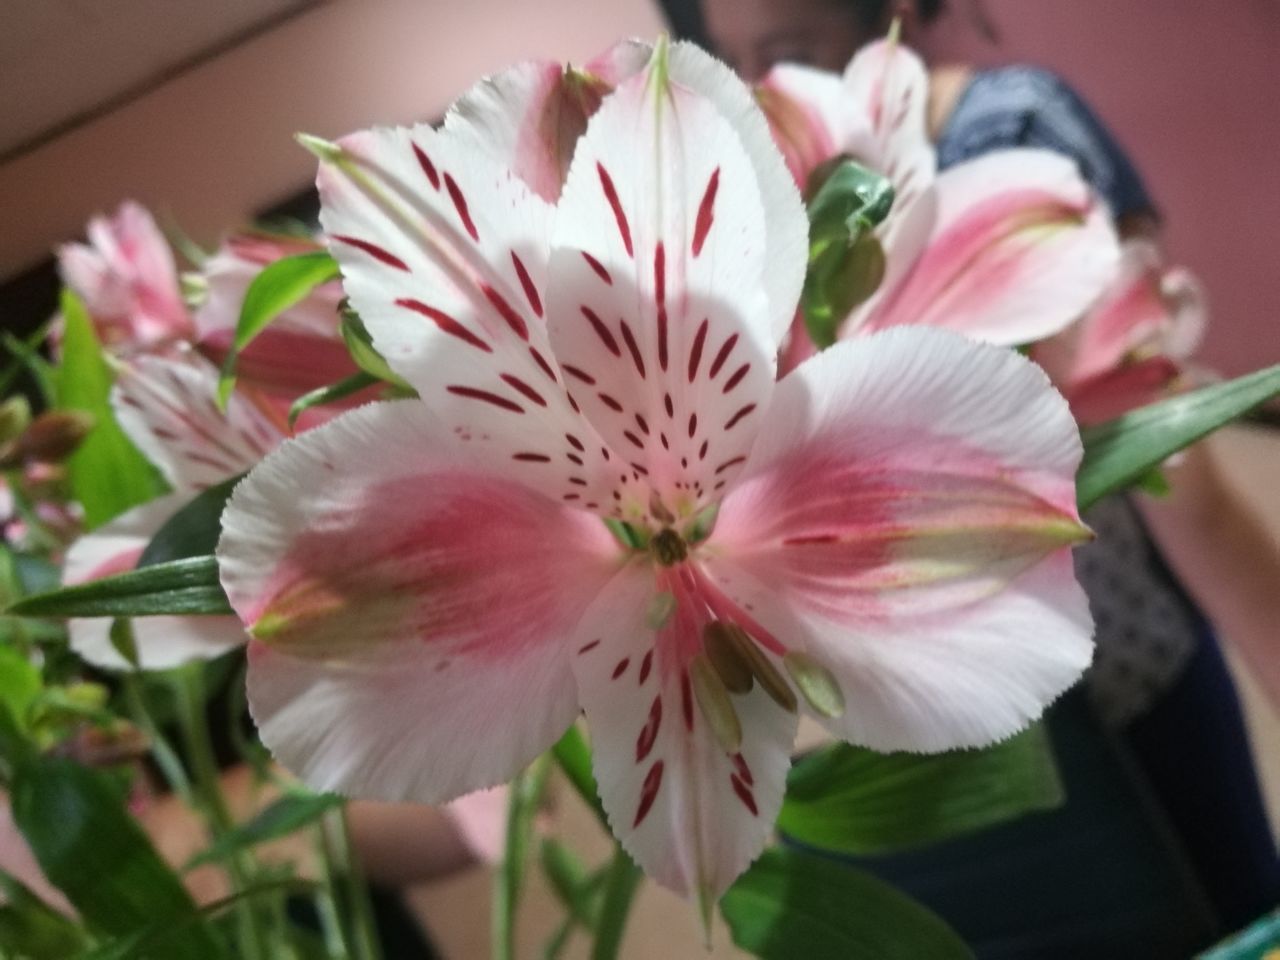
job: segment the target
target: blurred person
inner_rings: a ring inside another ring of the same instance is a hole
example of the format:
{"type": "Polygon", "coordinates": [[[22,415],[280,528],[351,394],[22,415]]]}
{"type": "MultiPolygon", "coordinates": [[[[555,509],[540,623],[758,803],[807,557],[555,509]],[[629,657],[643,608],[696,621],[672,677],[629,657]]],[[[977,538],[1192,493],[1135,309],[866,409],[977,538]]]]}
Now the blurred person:
{"type": "MultiPolygon", "coordinates": [[[[1274,628],[1275,592],[1280,583],[1280,551],[1237,493],[1231,489],[1203,443],[1165,467],[1172,493],[1162,499],[1141,494],[1110,497],[1085,516],[1099,539],[1077,552],[1077,572],[1092,601],[1098,650],[1086,684],[1090,717],[1056,724],[1078,738],[1095,728],[1100,738],[1119,741],[1125,764],[1135,764],[1140,805],[1154,799],[1161,827],[1170,826],[1188,868],[1183,887],[1210,907],[1189,939],[1221,935],[1254,919],[1280,899],[1280,865],[1263,806],[1236,692],[1215,638],[1211,622],[1236,646],[1275,704],[1280,705],[1280,665],[1274,628]]],[[[1108,202],[1122,238],[1158,244],[1160,218],[1140,176],[1114,137],[1061,77],[1026,64],[979,71],[961,64],[932,67],[927,116],[940,170],[1003,147],[1040,147],[1071,157],[1094,189],[1108,202]]],[[[958,881],[957,856],[989,858],[989,870],[970,869],[965,881],[992,886],[987,904],[1005,902],[1009,911],[1027,907],[1028,915],[980,932],[979,957],[1179,956],[1170,939],[1143,938],[1152,917],[1106,915],[1106,885],[1093,870],[1120,870],[1115,864],[1054,863],[1059,876],[1029,878],[1030,863],[1046,866],[1033,850],[1055,830],[1088,834],[1094,810],[1072,780],[1073,769],[1102,769],[1091,767],[1074,756],[1063,761],[1069,799],[1065,812],[1040,830],[1019,827],[952,845],[949,872],[958,881]],[[1096,887],[1101,914],[1082,926],[1095,930],[1036,934],[1034,891],[1060,898],[1072,883],[1096,887]]],[[[892,3],[888,0],[702,0],[691,9],[683,4],[672,22],[689,25],[698,12],[709,44],[748,80],[759,80],[774,64],[785,61],[841,72],[858,48],[885,35],[896,16],[907,42],[942,12],[943,0],[892,3]]],[[[932,904],[965,933],[983,925],[956,914],[977,904],[938,880],[939,862],[925,856],[885,866],[884,873],[932,904]]],[[[978,27],[992,31],[977,0],[962,0],[978,27]]],[[[1059,751],[1079,747],[1054,734],[1059,751]]]]}

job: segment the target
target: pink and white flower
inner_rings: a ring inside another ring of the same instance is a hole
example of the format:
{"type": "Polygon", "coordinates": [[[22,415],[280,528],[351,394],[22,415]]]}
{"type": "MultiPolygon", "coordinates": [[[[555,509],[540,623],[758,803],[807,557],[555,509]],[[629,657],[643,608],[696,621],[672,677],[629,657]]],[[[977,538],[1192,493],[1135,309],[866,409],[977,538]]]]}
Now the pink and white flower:
{"type": "MultiPolygon", "coordinates": [[[[906,324],[938,326],[998,345],[1028,344],[1057,332],[1084,313],[1115,274],[1118,253],[1110,215],[1068,159],[1041,149],[997,150],[939,173],[927,128],[928,75],[918,56],[892,39],[869,45],[854,56],[843,77],[810,68],[785,65],[773,69],[757,89],[776,140],[802,190],[825,164],[844,155],[889,178],[897,194],[889,217],[876,231],[885,253],[885,274],[877,292],[843,321],[839,336],[849,337],[906,324]]],[[[815,351],[799,324],[783,362],[786,370],[815,351]]]]}
{"type": "Polygon", "coordinates": [[[125,201],[112,217],[100,216],[91,219],[87,228],[88,244],[64,244],[58,251],[59,266],[64,282],[82,299],[101,339],[109,348],[129,353],[153,349],[191,337],[191,320],[182,298],[177,271],[171,249],[148,211],[136,202],[125,201]]]}
{"type": "Polygon", "coordinates": [[[376,129],[320,145],[323,222],[350,297],[387,360],[423,398],[363,407],[282,445],[234,491],[217,553],[228,598],[250,631],[249,698],[262,738],[280,761],[317,788],[391,800],[439,802],[510,778],[586,711],[602,798],[614,832],[647,872],[674,890],[716,898],[761,850],[781,802],[798,706],[815,714],[839,737],[881,749],[937,750],[990,743],[1023,727],[1080,675],[1091,656],[1089,607],[1072,574],[1069,546],[1087,535],[1076,515],[1073,479],[1081,446],[1066,404],[1029,360],[940,330],[896,330],[840,344],[775,383],[775,359],[804,279],[806,223],[798,194],[748,90],[722,65],[690,45],[662,46],[600,103],[579,139],[555,207],[513,170],[510,158],[455,126],[376,129]],[[622,547],[600,520],[630,523],[639,545],[622,547]]]}
{"type": "Polygon", "coordinates": [[[1202,339],[1207,320],[1203,287],[1186,269],[1167,267],[1157,247],[1147,240],[1129,240],[1123,247],[1120,272],[1088,315],[1054,337],[1036,345],[1031,354],[1066,397],[1076,418],[1083,423],[1101,422],[1158,399],[1176,382],[1202,339]]]}

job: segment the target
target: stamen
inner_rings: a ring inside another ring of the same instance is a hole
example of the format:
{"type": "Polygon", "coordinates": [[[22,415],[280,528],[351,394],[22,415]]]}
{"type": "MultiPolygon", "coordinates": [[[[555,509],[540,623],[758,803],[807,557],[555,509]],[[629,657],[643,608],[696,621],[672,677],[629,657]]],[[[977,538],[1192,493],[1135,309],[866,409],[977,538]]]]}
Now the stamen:
{"type": "Polygon", "coordinates": [[[656,491],[653,491],[650,498],[649,507],[650,514],[658,521],[665,524],[671,524],[675,523],[676,519],[675,515],[667,508],[656,491]]]}
{"type": "Polygon", "coordinates": [[[659,592],[653,597],[648,606],[646,613],[646,622],[651,630],[661,630],[668,624],[677,607],[677,597],[671,592],[659,592]]]}
{"type": "Polygon", "coordinates": [[[690,663],[689,671],[695,700],[722,748],[729,754],[736,754],[741,749],[742,735],[741,725],[728,692],[715,669],[705,654],[697,654],[690,663]]]}
{"type": "Polygon", "coordinates": [[[729,636],[725,625],[718,622],[711,622],[705,628],[703,634],[704,650],[709,660],[727,689],[732,693],[743,694],[750,692],[754,684],[753,674],[750,666],[740,653],[733,639],[729,636]]]}
{"type": "Polygon", "coordinates": [[[665,528],[654,536],[650,544],[651,549],[659,565],[668,567],[683,562],[688,557],[688,549],[683,539],[672,528],[665,528]]]}
{"type": "Polygon", "coordinates": [[[739,625],[719,620],[719,625],[723,628],[727,637],[731,639],[737,653],[750,668],[753,675],[773,701],[788,712],[795,713],[799,705],[794,691],[751,637],[739,625]]]}
{"type": "Polygon", "coordinates": [[[832,719],[842,716],[845,711],[845,702],[843,692],[834,676],[828,669],[806,653],[792,650],[783,656],[783,664],[809,706],[820,715],[832,719]]]}

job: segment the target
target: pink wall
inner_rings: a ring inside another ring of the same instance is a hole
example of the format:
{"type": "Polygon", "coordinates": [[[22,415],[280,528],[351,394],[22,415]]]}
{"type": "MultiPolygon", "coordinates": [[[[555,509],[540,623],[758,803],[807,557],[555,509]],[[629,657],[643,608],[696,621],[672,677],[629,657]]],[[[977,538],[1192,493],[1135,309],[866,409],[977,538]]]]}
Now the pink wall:
{"type": "Polygon", "coordinates": [[[143,97],[0,167],[0,280],[46,258],[56,243],[79,236],[88,217],[131,196],[169,217],[200,242],[210,243],[258,210],[303,187],[314,176],[315,160],[291,140],[298,129],[330,137],[367,125],[434,119],[477,78],[521,59],[539,56],[584,61],[622,37],[656,35],[661,26],[651,0],[332,0],[172,80],[143,97]]]}
{"type": "Polygon", "coordinates": [[[1070,81],[1116,132],[1133,157],[1165,218],[1165,236],[1171,256],[1191,267],[1208,285],[1213,319],[1202,359],[1224,373],[1241,373],[1280,360],[1280,2],[1270,0],[981,0],[1002,35],[999,48],[985,43],[964,19],[971,0],[951,0],[952,12],[931,30],[923,45],[936,61],[958,60],[987,65],[1023,61],[1050,67],[1070,81]]]}

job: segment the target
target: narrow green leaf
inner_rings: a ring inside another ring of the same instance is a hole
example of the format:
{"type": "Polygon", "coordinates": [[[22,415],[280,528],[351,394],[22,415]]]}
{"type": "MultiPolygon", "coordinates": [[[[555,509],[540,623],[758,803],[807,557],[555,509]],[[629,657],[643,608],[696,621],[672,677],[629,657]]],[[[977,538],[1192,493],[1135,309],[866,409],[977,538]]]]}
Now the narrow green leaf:
{"type": "Polygon", "coordinates": [[[602,824],[608,829],[607,820],[598,795],[597,786],[592,770],[591,750],[581,732],[576,726],[570,726],[563,736],[552,748],[552,752],[560,768],[581,798],[596,814],[602,824]]]}
{"type": "Polygon", "coordinates": [[[148,543],[137,563],[138,569],[175,560],[210,555],[214,553],[221,530],[221,515],[235,485],[242,479],[242,475],[230,478],[201,492],[165,522],[148,543]]]}
{"type": "Polygon", "coordinates": [[[74,922],[50,907],[14,876],[0,869],[0,892],[4,905],[0,907],[0,956],[23,958],[30,960],[63,960],[87,947],[88,935],[74,922]]]}
{"type": "Polygon", "coordinates": [[[1106,495],[1132,486],[1170,456],[1262,403],[1280,394],[1280,364],[1248,375],[1213,385],[1141,408],[1111,421],[1083,430],[1084,456],[1077,478],[1078,507],[1083,511],[1106,495]]]}
{"type": "Polygon", "coordinates": [[[405,390],[413,390],[406,382],[392,371],[386,361],[373,345],[372,338],[359,315],[344,304],[341,315],[340,331],[353,359],[362,370],[378,379],[392,383],[405,390]]]}
{"type": "Polygon", "coordinates": [[[575,921],[590,929],[594,927],[598,906],[596,895],[603,875],[593,876],[571,850],[553,837],[544,837],[541,842],[540,862],[551,887],[575,921]]]}
{"type": "Polygon", "coordinates": [[[1038,725],[1019,735],[987,749],[954,751],[937,755],[883,754],[845,744],[834,744],[796,762],[788,777],[788,791],[777,823],[781,832],[811,847],[857,855],[873,855],[921,846],[1060,805],[1064,797],[1047,736],[1038,725]]]}
{"type": "Polygon", "coordinates": [[[176,560],[25,598],[10,608],[9,613],[25,616],[48,617],[124,617],[158,615],[227,614],[233,612],[220,585],[216,559],[211,555],[176,560]]]}
{"type": "Polygon", "coordinates": [[[83,506],[86,524],[91,530],[129,508],[146,502],[162,492],[162,485],[154,469],[129,441],[116,422],[108,400],[113,377],[87,313],[78,298],[68,290],[63,290],[61,305],[64,325],[61,366],[58,379],[59,409],[85,412],[94,418],[95,426],[67,463],[73,495],[83,506]]]}
{"type": "Polygon", "coordinates": [[[315,389],[301,396],[291,404],[288,414],[288,424],[292,428],[301,414],[313,407],[341,400],[357,392],[382,382],[376,377],[363,370],[336,383],[315,389]]]}
{"type": "Polygon", "coordinates": [[[234,386],[237,355],[278,316],[301,301],[317,287],[340,276],[337,264],[327,252],[315,251],[282,258],[266,266],[254,279],[246,292],[232,344],[222,368],[218,391],[220,403],[225,404],[234,386]]]}
{"type": "Polygon", "coordinates": [[[316,821],[327,811],[342,804],[345,799],[335,794],[319,794],[298,792],[287,794],[273,803],[251,820],[238,825],[221,835],[209,848],[192,858],[183,868],[188,870],[206,863],[224,860],[255,845],[284,837],[316,821]]]}
{"type": "Polygon", "coordinates": [[[943,921],[913,900],[864,871],[793,849],[775,848],[766,851],[723,897],[719,905],[737,946],[765,960],[852,960],[856,958],[887,960],[964,960],[974,955],[943,921]]]}
{"type": "MultiPolygon", "coordinates": [[[[123,798],[110,777],[64,758],[33,758],[16,769],[12,785],[12,813],[16,822],[46,877],[63,893],[92,928],[110,935],[127,935],[153,922],[156,918],[191,913],[196,907],[178,877],[165,865],[134,818],[125,809],[123,798]]],[[[166,941],[164,956],[176,960],[205,960],[222,955],[220,946],[205,927],[191,926],[166,941]]]]}

